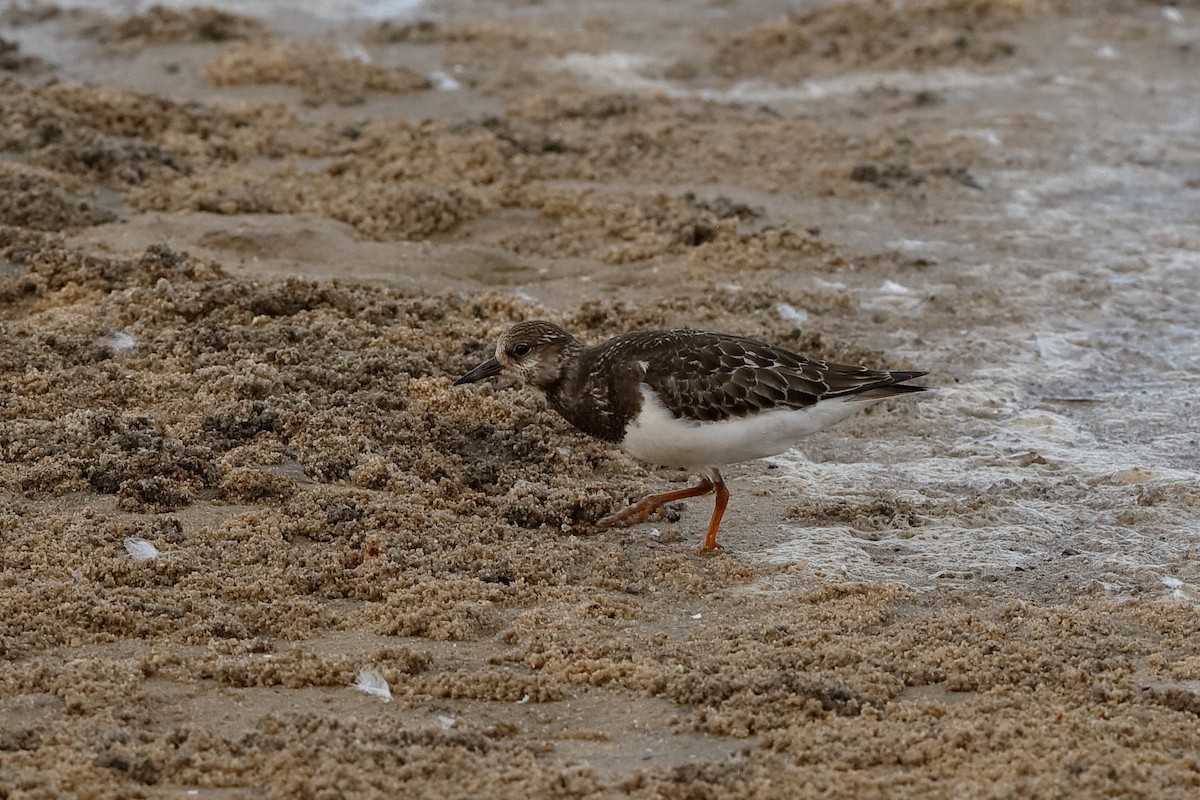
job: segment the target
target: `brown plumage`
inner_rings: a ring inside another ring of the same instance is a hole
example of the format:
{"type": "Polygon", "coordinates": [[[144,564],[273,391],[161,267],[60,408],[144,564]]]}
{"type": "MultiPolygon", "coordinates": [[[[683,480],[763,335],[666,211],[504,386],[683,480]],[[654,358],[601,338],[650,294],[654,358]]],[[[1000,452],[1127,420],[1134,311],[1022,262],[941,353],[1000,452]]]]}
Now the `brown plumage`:
{"type": "Polygon", "coordinates": [[[624,334],[588,348],[560,327],[542,320],[515,324],[500,339],[494,356],[460,378],[455,385],[465,384],[507,371],[543,391],[550,405],[578,429],[597,438],[617,443],[637,456],[660,464],[689,468],[706,476],[696,488],[649,497],[601,523],[638,522],[674,499],[716,491],[718,500],[704,549],[716,549],[716,531],[728,496],[717,468],[725,464],[784,452],[798,439],[880,399],[926,389],[904,383],[926,372],[876,370],[808,358],[753,339],[725,334],[685,330],[650,330],[624,334]],[[816,413],[818,405],[831,411],[816,413]]]}

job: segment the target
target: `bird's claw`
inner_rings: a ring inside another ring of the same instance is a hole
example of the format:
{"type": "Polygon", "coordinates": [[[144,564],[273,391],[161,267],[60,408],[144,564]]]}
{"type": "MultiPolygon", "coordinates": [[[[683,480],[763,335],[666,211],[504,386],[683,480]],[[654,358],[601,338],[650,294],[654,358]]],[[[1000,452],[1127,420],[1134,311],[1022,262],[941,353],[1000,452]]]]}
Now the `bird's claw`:
{"type": "Polygon", "coordinates": [[[598,528],[605,529],[617,525],[624,527],[631,527],[647,520],[652,515],[656,513],[663,513],[663,507],[659,505],[652,505],[643,507],[640,502],[600,519],[597,523],[598,528]]]}

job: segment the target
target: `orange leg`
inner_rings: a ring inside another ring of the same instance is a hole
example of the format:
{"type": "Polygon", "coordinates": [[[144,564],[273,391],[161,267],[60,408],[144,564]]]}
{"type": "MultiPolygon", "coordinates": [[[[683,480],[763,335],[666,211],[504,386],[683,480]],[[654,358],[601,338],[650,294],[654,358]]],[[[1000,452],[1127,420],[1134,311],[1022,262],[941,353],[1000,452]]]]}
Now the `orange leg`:
{"type": "Polygon", "coordinates": [[[714,489],[714,483],[707,478],[703,478],[700,483],[695,486],[680,490],[647,496],[636,503],[618,512],[601,519],[597,524],[602,528],[606,528],[616,524],[627,526],[635,525],[645,521],[650,515],[663,509],[666,504],[678,500],[710,494],[714,489]]]}
{"type": "Polygon", "coordinates": [[[712,552],[723,548],[716,540],[717,531],[729,500],[729,493],[719,473],[713,469],[713,475],[715,479],[714,487],[716,496],[714,510],[709,525],[701,552],[712,552]]]}
{"type": "Polygon", "coordinates": [[[715,505],[701,552],[710,552],[721,550],[722,546],[716,541],[716,535],[730,496],[725,484],[718,471],[712,468],[711,477],[703,477],[695,487],[647,496],[628,508],[603,518],[597,523],[599,527],[605,528],[618,524],[628,527],[643,522],[653,514],[662,511],[666,504],[679,500],[700,496],[715,492],[715,505]]]}

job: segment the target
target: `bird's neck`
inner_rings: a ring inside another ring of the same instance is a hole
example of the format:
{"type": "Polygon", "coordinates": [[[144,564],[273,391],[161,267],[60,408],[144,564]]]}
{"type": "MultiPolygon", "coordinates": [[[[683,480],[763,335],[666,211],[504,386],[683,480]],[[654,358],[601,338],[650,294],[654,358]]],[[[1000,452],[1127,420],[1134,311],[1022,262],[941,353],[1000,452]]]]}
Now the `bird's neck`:
{"type": "Polygon", "coordinates": [[[568,393],[579,380],[581,376],[586,374],[580,355],[586,349],[583,344],[573,338],[563,343],[556,359],[556,369],[546,371],[535,384],[545,395],[553,407],[558,408],[557,399],[568,393]]]}
{"type": "MultiPolygon", "coordinates": [[[[564,360],[564,369],[560,371],[558,381],[551,387],[543,390],[551,407],[575,427],[588,435],[612,442],[621,442],[629,416],[637,411],[635,405],[640,403],[640,398],[625,397],[608,375],[606,379],[600,378],[594,368],[595,350],[586,348],[575,342],[576,350],[568,360],[564,360]]],[[[636,395],[636,390],[629,386],[630,392],[636,395]]]]}

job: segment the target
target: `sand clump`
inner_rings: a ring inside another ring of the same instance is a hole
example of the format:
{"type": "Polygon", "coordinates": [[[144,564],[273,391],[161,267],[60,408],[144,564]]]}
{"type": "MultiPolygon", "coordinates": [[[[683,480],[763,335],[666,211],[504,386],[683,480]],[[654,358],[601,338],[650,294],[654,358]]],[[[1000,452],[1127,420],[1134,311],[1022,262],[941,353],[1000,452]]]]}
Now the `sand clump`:
{"type": "Polygon", "coordinates": [[[42,66],[39,59],[22,55],[19,44],[0,38],[0,72],[15,73],[25,71],[32,71],[42,66]]]}
{"type": "Polygon", "coordinates": [[[341,55],[330,49],[308,45],[259,41],[231,47],[211,62],[206,69],[205,78],[216,86],[234,86],[252,84],[279,84],[303,88],[306,103],[318,105],[329,100],[345,105],[361,102],[366,91],[401,94],[430,88],[430,80],[407,68],[375,65],[341,55]]]}
{"type": "Polygon", "coordinates": [[[1035,0],[923,0],[896,5],[884,2],[849,0],[815,10],[793,12],[785,17],[720,39],[712,67],[721,76],[743,79],[753,77],[784,81],[826,76],[850,69],[925,69],[961,64],[988,64],[1009,58],[1018,48],[1007,32],[1014,22],[1033,16],[1043,5],[1035,0]]]}
{"type": "Polygon", "coordinates": [[[261,21],[217,8],[203,6],[183,9],[175,9],[156,4],[139,13],[116,19],[104,18],[88,21],[83,24],[81,35],[107,45],[126,44],[146,45],[188,42],[193,43],[216,43],[255,38],[263,35],[267,30],[261,21]]]}
{"type": "Polygon", "coordinates": [[[117,217],[111,210],[96,207],[87,199],[72,195],[51,176],[37,171],[6,165],[0,171],[0,224],[43,231],[57,231],[67,228],[94,225],[112,221],[117,217]]]}

